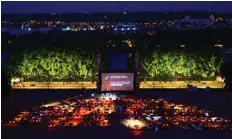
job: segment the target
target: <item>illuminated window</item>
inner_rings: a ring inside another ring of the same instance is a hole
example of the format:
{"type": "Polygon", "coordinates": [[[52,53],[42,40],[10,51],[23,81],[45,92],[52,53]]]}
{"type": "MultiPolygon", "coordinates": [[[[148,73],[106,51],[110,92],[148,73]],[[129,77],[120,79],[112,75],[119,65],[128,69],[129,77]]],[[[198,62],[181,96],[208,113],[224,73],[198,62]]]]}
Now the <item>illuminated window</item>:
{"type": "Polygon", "coordinates": [[[104,28],[103,24],[101,27],[100,25],[100,29],[104,29],[104,28]]]}
{"type": "Polygon", "coordinates": [[[186,46],[183,44],[181,44],[180,47],[184,48],[186,46]]]}
{"type": "Polygon", "coordinates": [[[215,44],[215,47],[223,48],[223,44],[215,44]]]}

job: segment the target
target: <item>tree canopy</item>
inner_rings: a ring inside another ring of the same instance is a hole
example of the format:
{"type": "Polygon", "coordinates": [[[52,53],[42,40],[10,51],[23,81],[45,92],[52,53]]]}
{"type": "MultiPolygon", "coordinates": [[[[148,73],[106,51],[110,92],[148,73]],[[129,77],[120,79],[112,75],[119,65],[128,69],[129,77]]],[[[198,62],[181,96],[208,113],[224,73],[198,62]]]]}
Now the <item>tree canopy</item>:
{"type": "Polygon", "coordinates": [[[142,77],[145,77],[154,80],[173,80],[173,78],[176,78],[185,80],[189,78],[194,78],[198,80],[205,79],[214,79],[216,73],[219,73],[221,64],[222,63],[222,59],[213,55],[204,57],[195,55],[191,53],[181,52],[167,52],[155,51],[150,55],[148,55],[144,57],[141,61],[141,73],[142,77]]]}
{"type": "Polygon", "coordinates": [[[30,52],[25,51],[20,60],[16,60],[18,61],[16,65],[9,65],[14,67],[12,71],[11,69],[13,75],[17,76],[21,76],[28,79],[33,80],[42,80],[47,79],[52,80],[73,80],[71,79],[80,80],[94,80],[96,71],[96,55],[93,53],[88,53],[84,51],[80,50],[73,50],[69,51],[65,50],[46,50],[42,49],[44,50],[38,50],[30,52]]]}

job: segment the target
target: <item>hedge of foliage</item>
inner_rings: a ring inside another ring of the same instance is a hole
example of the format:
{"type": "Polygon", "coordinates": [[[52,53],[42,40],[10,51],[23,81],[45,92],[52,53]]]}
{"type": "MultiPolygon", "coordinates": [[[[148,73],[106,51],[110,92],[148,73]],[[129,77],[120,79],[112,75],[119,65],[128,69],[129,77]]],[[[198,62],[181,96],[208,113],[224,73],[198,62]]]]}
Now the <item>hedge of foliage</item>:
{"type": "Polygon", "coordinates": [[[222,62],[222,59],[213,55],[207,56],[203,56],[195,55],[191,53],[181,52],[168,52],[154,51],[151,55],[145,56],[141,61],[141,76],[152,80],[173,80],[175,79],[180,80],[180,77],[182,80],[186,80],[190,78],[196,80],[211,80],[215,79],[215,74],[219,73],[222,62]]]}
{"type": "MultiPolygon", "coordinates": [[[[38,50],[27,52],[22,53],[20,57],[11,58],[11,63],[9,60],[7,64],[8,70],[11,76],[22,77],[27,80],[40,81],[52,81],[57,80],[64,81],[68,81],[72,80],[77,81],[92,81],[96,80],[97,64],[96,56],[96,52],[90,52],[84,51],[80,49],[68,50],[49,50],[41,49],[38,50]]],[[[211,80],[215,79],[215,75],[220,72],[220,68],[222,63],[221,57],[216,56],[212,55],[208,56],[202,56],[196,55],[192,53],[182,52],[162,52],[158,50],[149,55],[143,56],[140,57],[141,61],[141,75],[142,79],[148,78],[150,80],[184,80],[192,79],[197,80],[211,80]]]]}
{"type": "Polygon", "coordinates": [[[93,53],[89,53],[79,50],[66,51],[64,50],[36,50],[38,51],[29,52],[25,52],[22,56],[22,58],[17,60],[16,65],[11,65],[13,70],[11,71],[14,75],[19,77],[23,77],[29,80],[44,81],[45,79],[50,80],[95,80],[96,76],[96,55],[93,53]]]}

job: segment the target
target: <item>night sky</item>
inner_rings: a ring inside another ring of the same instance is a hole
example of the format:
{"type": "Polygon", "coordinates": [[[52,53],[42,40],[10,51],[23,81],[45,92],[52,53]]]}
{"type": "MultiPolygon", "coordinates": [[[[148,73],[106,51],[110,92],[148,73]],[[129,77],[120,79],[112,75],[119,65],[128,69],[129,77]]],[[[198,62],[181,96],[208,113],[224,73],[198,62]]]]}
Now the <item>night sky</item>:
{"type": "Polygon", "coordinates": [[[60,2],[62,1],[54,2],[48,2],[44,1],[40,2],[34,2],[26,1],[24,2],[1,2],[2,6],[2,12],[3,14],[8,13],[49,13],[72,12],[77,12],[81,13],[86,12],[112,12],[112,7],[114,7],[114,12],[120,12],[125,10],[132,11],[168,11],[172,10],[189,11],[196,11],[219,12],[232,12],[232,2],[104,2],[106,1],[98,2],[60,2]]]}

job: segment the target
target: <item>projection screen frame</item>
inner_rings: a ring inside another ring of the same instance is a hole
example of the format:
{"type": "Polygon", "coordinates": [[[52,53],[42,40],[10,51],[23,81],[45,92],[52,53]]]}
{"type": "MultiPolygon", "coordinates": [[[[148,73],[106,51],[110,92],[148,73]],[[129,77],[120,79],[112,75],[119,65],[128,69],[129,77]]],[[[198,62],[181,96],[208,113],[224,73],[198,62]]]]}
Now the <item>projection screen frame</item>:
{"type": "Polygon", "coordinates": [[[99,91],[102,92],[134,92],[135,90],[136,76],[134,75],[137,75],[133,72],[101,72],[99,75],[99,84],[100,82],[99,91]],[[102,74],[106,74],[105,73],[111,74],[110,73],[114,74],[121,73],[129,73],[133,74],[133,89],[131,90],[112,90],[102,91],[102,82],[103,84],[102,79],[102,74]]]}

